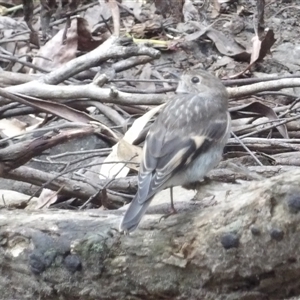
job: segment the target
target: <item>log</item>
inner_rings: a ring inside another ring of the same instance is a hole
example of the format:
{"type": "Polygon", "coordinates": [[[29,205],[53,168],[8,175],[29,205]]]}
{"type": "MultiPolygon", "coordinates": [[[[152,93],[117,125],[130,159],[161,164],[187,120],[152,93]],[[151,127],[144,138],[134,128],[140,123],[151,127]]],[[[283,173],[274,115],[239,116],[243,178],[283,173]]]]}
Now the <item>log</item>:
{"type": "Polygon", "coordinates": [[[215,199],[189,201],[186,209],[158,223],[161,214],[149,212],[142,221],[139,229],[129,236],[121,235],[117,230],[123,210],[103,211],[98,210],[76,211],[50,210],[29,211],[25,210],[1,210],[0,219],[0,281],[1,299],[86,299],[215,299],[237,299],[241,300],[286,299],[300,295],[300,241],[299,237],[300,225],[300,168],[265,180],[232,184],[221,183],[214,191],[215,199]]]}

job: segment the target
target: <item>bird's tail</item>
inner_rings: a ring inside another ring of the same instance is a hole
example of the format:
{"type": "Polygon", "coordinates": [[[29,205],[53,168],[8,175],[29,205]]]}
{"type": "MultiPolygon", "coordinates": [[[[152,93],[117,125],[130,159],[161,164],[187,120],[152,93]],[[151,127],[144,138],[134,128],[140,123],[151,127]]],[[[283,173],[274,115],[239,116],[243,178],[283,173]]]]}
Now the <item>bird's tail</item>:
{"type": "Polygon", "coordinates": [[[150,198],[146,201],[141,203],[139,200],[140,196],[139,198],[138,192],[133,199],[122,220],[120,224],[119,230],[122,232],[129,233],[135,230],[139,224],[149,205],[153,197],[150,198]]]}

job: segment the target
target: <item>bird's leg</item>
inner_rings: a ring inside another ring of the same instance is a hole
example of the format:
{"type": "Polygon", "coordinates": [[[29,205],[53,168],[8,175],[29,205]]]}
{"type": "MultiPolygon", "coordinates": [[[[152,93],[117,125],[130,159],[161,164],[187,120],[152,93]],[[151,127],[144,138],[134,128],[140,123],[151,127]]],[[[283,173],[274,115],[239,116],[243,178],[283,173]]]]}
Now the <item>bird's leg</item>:
{"type": "Polygon", "coordinates": [[[173,187],[170,187],[170,194],[171,208],[170,214],[176,214],[177,212],[174,205],[173,198],[173,187]]]}
{"type": "Polygon", "coordinates": [[[160,218],[159,222],[163,219],[165,219],[172,215],[177,213],[177,209],[176,211],[173,200],[173,187],[170,187],[170,193],[171,207],[170,212],[168,214],[164,215],[160,218]]]}

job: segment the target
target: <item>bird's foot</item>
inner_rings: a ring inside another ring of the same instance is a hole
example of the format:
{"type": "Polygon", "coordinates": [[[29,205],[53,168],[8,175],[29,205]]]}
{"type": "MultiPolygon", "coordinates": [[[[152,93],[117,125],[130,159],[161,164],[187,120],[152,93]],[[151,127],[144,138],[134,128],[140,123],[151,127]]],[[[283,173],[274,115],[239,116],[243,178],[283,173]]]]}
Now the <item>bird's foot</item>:
{"type": "Polygon", "coordinates": [[[173,207],[171,207],[171,209],[169,213],[165,215],[164,215],[159,219],[159,223],[163,220],[164,220],[171,216],[172,215],[177,214],[177,210],[173,207]]]}

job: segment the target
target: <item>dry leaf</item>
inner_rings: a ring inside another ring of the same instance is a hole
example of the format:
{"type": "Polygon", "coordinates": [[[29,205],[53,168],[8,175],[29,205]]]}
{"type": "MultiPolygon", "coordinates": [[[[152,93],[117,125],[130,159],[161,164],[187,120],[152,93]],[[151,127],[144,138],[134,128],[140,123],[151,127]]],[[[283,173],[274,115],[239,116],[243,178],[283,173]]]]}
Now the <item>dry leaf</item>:
{"type": "Polygon", "coordinates": [[[24,132],[27,125],[26,123],[22,122],[17,119],[3,119],[1,120],[0,121],[0,129],[4,135],[8,137],[12,137],[16,135],[18,135],[24,132]]]}
{"type": "Polygon", "coordinates": [[[78,39],[77,22],[76,18],[71,21],[71,25],[68,29],[64,40],[65,29],[60,30],[57,34],[42,47],[40,49],[33,60],[33,62],[36,66],[41,67],[49,71],[62,66],[67,62],[75,58],[78,47],[78,39]]]}
{"type": "Polygon", "coordinates": [[[83,18],[77,18],[77,23],[78,43],[78,50],[88,52],[95,49],[96,48],[101,44],[105,41],[104,40],[109,36],[107,35],[102,35],[102,36],[99,40],[95,40],[91,33],[88,22],[83,18]]]}
{"type": "MultiPolygon", "coordinates": [[[[129,167],[125,166],[127,164],[121,163],[114,163],[122,160],[118,155],[118,150],[119,144],[122,140],[112,147],[112,151],[108,157],[103,161],[106,163],[101,166],[99,178],[101,179],[116,178],[126,177],[130,169],[129,167]]],[[[149,121],[165,104],[163,104],[154,108],[133,122],[133,123],[129,130],[124,135],[123,139],[127,144],[132,145],[134,141],[138,138],[141,132],[149,121]]],[[[136,149],[137,148],[131,148],[136,149]]]]}
{"type": "MultiPolygon", "coordinates": [[[[151,64],[147,63],[148,64],[145,64],[140,75],[139,79],[146,80],[150,80],[151,78],[152,73],[152,69],[151,64]]],[[[138,88],[141,90],[148,91],[154,91],[155,89],[155,83],[151,82],[141,82],[138,84],[138,88]]]]}
{"type": "Polygon", "coordinates": [[[240,76],[250,69],[255,63],[256,62],[263,59],[266,55],[266,54],[270,53],[270,50],[276,40],[274,37],[274,33],[272,29],[267,29],[264,37],[261,41],[258,36],[259,35],[255,35],[252,39],[253,44],[250,63],[247,67],[246,69],[241,72],[230,77],[231,78],[236,78],[240,76]]]}
{"type": "Polygon", "coordinates": [[[109,4],[111,11],[112,15],[113,23],[114,28],[113,33],[115,36],[119,36],[120,34],[120,14],[119,7],[116,1],[117,0],[109,0],[109,4]]]}
{"type": "Polygon", "coordinates": [[[213,0],[213,6],[211,16],[213,18],[215,18],[219,16],[221,7],[219,1],[217,0],[213,0]]]}
{"type": "Polygon", "coordinates": [[[108,3],[106,2],[108,1],[102,0],[97,1],[99,2],[100,8],[101,9],[100,12],[100,20],[103,21],[103,19],[107,21],[112,17],[112,15],[110,7],[108,3]]]}
{"type": "Polygon", "coordinates": [[[132,144],[139,136],[141,132],[154,115],[160,111],[165,105],[166,104],[162,104],[152,109],[142,116],[135,120],[131,127],[126,133],[123,138],[124,139],[129,143],[132,144]]]}
{"type": "Polygon", "coordinates": [[[37,201],[36,205],[36,209],[48,208],[51,204],[54,204],[57,200],[57,192],[55,191],[49,190],[51,189],[44,188],[41,193],[37,201]]]}
{"type": "MultiPolygon", "coordinates": [[[[21,31],[28,30],[28,27],[25,22],[21,21],[18,21],[10,17],[6,16],[0,16],[0,30],[3,31],[7,30],[11,30],[15,32],[19,32],[21,31]]],[[[16,39],[15,41],[17,41],[16,39]]]]}
{"type": "Polygon", "coordinates": [[[127,167],[134,170],[138,171],[139,167],[139,164],[141,160],[142,152],[142,148],[131,144],[126,141],[127,140],[121,139],[118,144],[117,149],[117,155],[119,160],[122,161],[130,161],[134,162],[131,164],[127,164],[127,167]]]}
{"type": "MultiPolygon", "coordinates": [[[[28,201],[29,196],[25,194],[10,190],[0,190],[0,209],[7,208],[23,208],[27,207],[28,201]]],[[[33,204],[35,205],[37,198],[34,197],[31,201],[30,205],[31,204],[33,204]]]]}
{"type": "Polygon", "coordinates": [[[269,29],[267,29],[264,38],[260,41],[257,35],[252,39],[253,45],[253,49],[252,51],[250,64],[252,64],[259,60],[263,59],[270,51],[271,47],[272,47],[276,40],[274,37],[274,33],[273,30],[269,29]]]}
{"type": "Polygon", "coordinates": [[[195,20],[195,21],[199,20],[199,15],[198,11],[191,1],[189,0],[185,0],[182,10],[183,15],[184,19],[184,22],[189,22],[187,21],[195,20]]]}
{"type": "MultiPolygon", "coordinates": [[[[19,97],[20,101],[20,103],[36,108],[40,110],[60,117],[69,121],[77,122],[81,122],[86,124],[91,122],[95,122],[99,124],[101,123],[96,119],[87,114],[87,113],[79,111],[66,105],[59,103],[45,100],[41,100],[36,98],[27,96],[22,96],[27,99],[24,99],[19,97]]],[[[41,84],[42,86],[42,83],[38,83],[41,84]]]]}
{"type": "MultiPolygon", "coordinates": [[[[234,120],[236,114],[239,118],[241,114],[245,117],[253,117],[253,114],[247,114],[247,112],[251,112],[256,114],[257,115],[265,116],[266,117],[271,120],[280,120],[275,112],[271,107],[267,106],[260,102],[256,101],[249,104],[242,105],[237,107],[230,108],[229,110],[234,120]]],[[[289,138],[287,128],[285,124],[281,124],[276,127],[279,132],[283,137],[287,139],[289,138]]]]}
{"type": "Polygon", "coordinates": [[[94,25],[95,27],[99,22],[99,17],[101,14],[101,7],[98,5],[96,5],[91,7],[87,9],[86,9],[83,15],[84,18],[92,29],[94,29],[94,25]]]}
{"type": "Polygon", "coordinates": [[[242,46],[232,39],[224,35],[223,33],[212,28],[208,28],[206,32],[206,34],[215,44],[219,52],[224,55],[234,58],[237,60],[244,61],[249,61],[250,57],[250,55],[242,46]]]}

